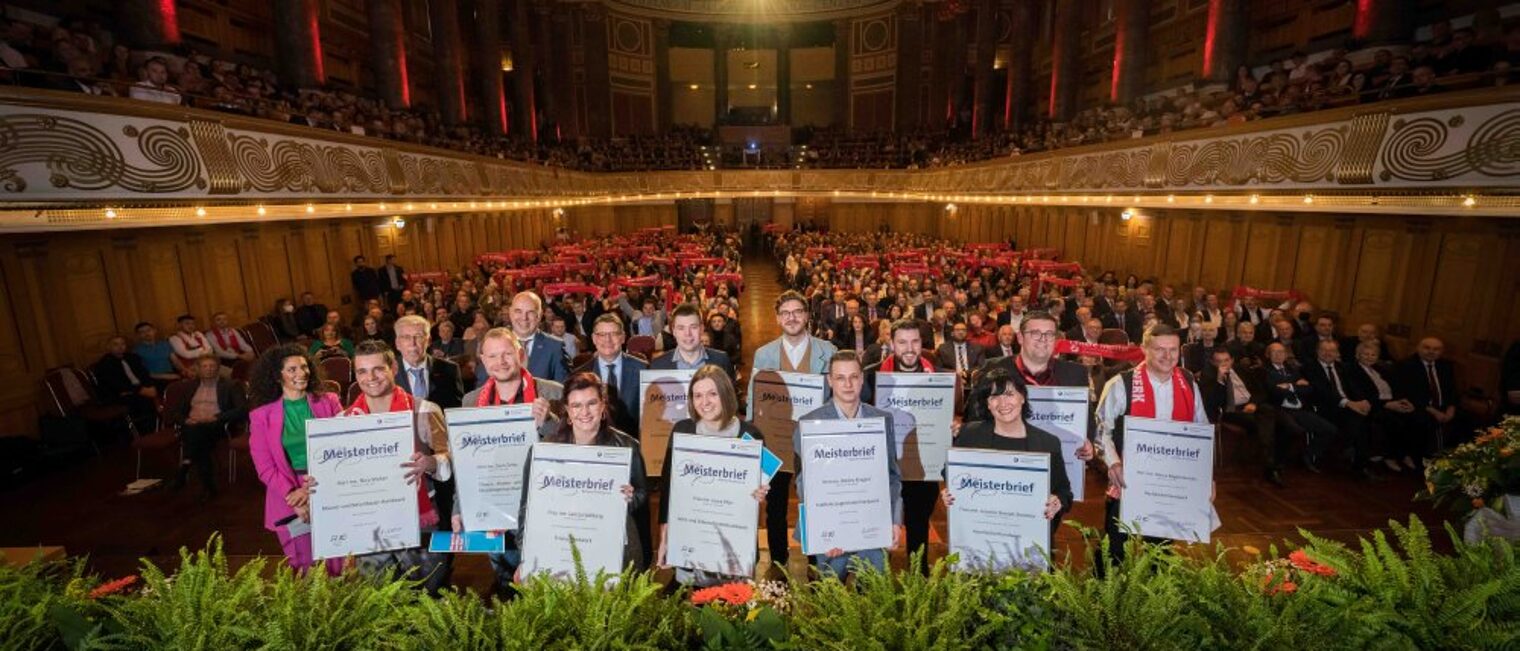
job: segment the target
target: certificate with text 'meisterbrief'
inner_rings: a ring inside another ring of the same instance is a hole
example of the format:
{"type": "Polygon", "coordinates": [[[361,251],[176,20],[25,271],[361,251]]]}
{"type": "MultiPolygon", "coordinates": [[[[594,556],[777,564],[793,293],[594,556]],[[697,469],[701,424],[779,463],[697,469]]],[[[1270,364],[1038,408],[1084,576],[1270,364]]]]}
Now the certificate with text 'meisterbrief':
{"type": "Polygon", "coordinates": [[[524,575],[546,573],[559,578],[574,576],[576,570],[572,549],[578,550],[584,571],[591,577],[602,571],[616,574],[622,569],[628,512],[628,505],[621,488],[630,482],[632,449],[623,447],[538,443],[533,447],[523,534],[522,567],[524,575]]]}
{"type": "Polygon", "coordinates": [[[1050,544],[1050,521],[1043,516],[1050,493],[1050,455],[1043,453],[952,448],[947,455],[947,489],[954,496],[954,504],[948,508],[949,552],[959,555],[956,569],[964,571],[998,571],[1018,567],[1047,567],[1050,544]]]}
{"type": "Polygon", "coordinates": [[[752,494],[761,484],[761,440],[707,436],[696,434],[675,434],[672,447],[670,486],[667,524],[666,563],[673,566],[732,576],[749,576],[753,574],[756,554],[759,505],[752,494]]]}
{"type": "Polygon", "coordinates": [[[450,409],[446,411],[451,458],[464,528],[468,531],[499,531],[516,529],[523,487],[523,471],[529,452],[539,438],[530,403],[494,406],[450,409]]]}
{"type": "Polygon", "coordinates": [[[875,406],[893,414],[894,436],[903,481],[938,481],[942,475],[946,454],[951,442],[956,390],[956,373],[910,373],[889,372],[876,374],[875,406]]]}
{"type": "Polygon", "coordinates": [[[803,505],[806,515],[806,524],[802,542],[804,554],[821,555],[835,548],[848,552],[891,547],[893,531],[891,490],[886,446],[890,444],[884,418],[864,418],[849,420],[800,420],[803,505]]]}
{"type": "Polygon", "coordinates": [[[1166,421],[1135,417],[1125,417],[1122,454],[1124,487],[1120,504],[1120,523],[1137,525],[1142,535],[1192,542],[1211,542],[1213,507],[1210,500],[1213,477],[1214,430],[1212,425],[1166,421]]]}
{"type": "Polygon", "coordinates": [[[645,369],[640,372],[640,409],[641,417],[639,437],[646,470],[650,477],[659,476],[674,424],[689,417],[688,406],[688,391],[695,369],[675,370],[655,370],[645,369]]]}
{"type": "Polygon", "coordinates": [[[1031,413],[1030,423],[1058,437],[1061,443],[1062,458],[1058,461],[1066,464],[1067,475],[1070,481],[1075,502],[1085,499],[1085,474],[1086,462],[1076,458],[1076,451],[1086,443],[1091,409],[1087,387],[1028,386],[1031,413]]]}
{"type": "Polygon", "coordinates": [[[308,420],[306,424],[308,471],[317,483],[310,496],[313,554],[316,559],[335,558],[416,547],[421,544],[419,520],[419,493],[415,484],[408,484],[402,464],[408,462],[415,449],[414,414],[409,411],[308,420]]]}
{"type": "Polygon", "coordinates": [[[825,377],[819,374],[788,372],[772,370],[756,370],[752,376],[748,395],[753,415],[752,422],[763,433],[766,447],[783,461],[782,471],[793,472],[794,443],[792,439],[797,419],[823,404],[825,389],[825,377]]]}

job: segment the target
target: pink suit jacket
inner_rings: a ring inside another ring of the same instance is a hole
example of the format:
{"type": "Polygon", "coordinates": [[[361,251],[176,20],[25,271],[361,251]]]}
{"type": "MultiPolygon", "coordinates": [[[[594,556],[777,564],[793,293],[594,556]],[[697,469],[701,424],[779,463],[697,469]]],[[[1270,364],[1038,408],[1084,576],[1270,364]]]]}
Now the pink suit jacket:
{"type": "MultiPolygon", "coordinates": [[[[281,442],[284,416],[282,401],[277,400],[253,409],[250,413],[250,452],[260,480],[266,485],[265,512],[264,525],[270,532],[278,529],[276,523],[294,514],[294,510],[286,503],[285,496],[291,491],[299,487],[301,483],[291,465],[281,442]]],[[[332,392],[308,396],[314,418],[328,418],[339,414],[342,408],[337,398],[332,392]]]]}

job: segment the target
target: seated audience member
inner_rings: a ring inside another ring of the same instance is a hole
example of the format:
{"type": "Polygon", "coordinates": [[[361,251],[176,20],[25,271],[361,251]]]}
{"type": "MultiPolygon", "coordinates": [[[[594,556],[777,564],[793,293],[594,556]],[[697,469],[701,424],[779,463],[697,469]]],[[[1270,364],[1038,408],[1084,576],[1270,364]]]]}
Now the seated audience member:
{"type": "Polygon", "coordinates": [[[177,371],[173,361],[174,351],[172,345],[166,340],[158,340],[156,328],[150,323],[145,321],[137,324],[134,329],[137,335],[138,341],[133,350],[141,359],[150,374],[151,381],[161,389],[169,383],[182,378],[177,371]]]}
{"type": "Polygon", "coordinates": [[[317,333],[318,337],[311,343],[307,351],[310,356],[318,362],[330,356],[339,355],[352,358],[355,350],[353,342],[341,336],[336,326],[332,325],[323,325],[317,333]]]}
{"type": "Polygon", "coordinates": [[[1290,452],[1292,440],[1276,432],[1276,410],[1272,406],[1259,369],[1237,367],[1229,350],[1223,346],[1210,350],[1210,365],[1202,374],[1199,385],[1205,407],[1212,421],[1237,425],[1246,431],[1248,437],[1257,441],[1266,459],[1264,474],[1267,481],[1281,488],[1285,486],[1281,473],[1283,463],[1290,452]]]}
{"type": "Polygon", "coordinates": [[[308,336],[301,331],[299,324],[294,317],[296,306],[289,299],[281,298],[276,301],[273,311],[265,319],[274,330],[280,342],[290,342],[308,336]]]}
{"type": "Polygon", "coordinates": [[[139,69],[140,80],[130,88],[129,95],[133,99],[166,104],[182,104],[182,98],[178,90],[168,84],[169,74],[167,61],[160,57],[151,57],[139,69]]]}
{"type": "Polygon", "coordinates": [[[1278,427],[1287,430],[1294,438],[1307,437],[1310,447],[1304,456],[1304,466],[1312,473],[1320,474],[1319,461],[1313,452],[1324,449],[1325,441],[1332,440],[1336,434],[1335,426],[1312,411],[1311,406],[1312,387],[1299,371],[1299,364],[1290,362],[1287,347],[1274,341],[1266,347],[1266,360],[1263,371],[1272,406],[1286,417],[1276,419],[1278,427]]]}
{"type": "Polygon", "coordinates": [[[216,494],[212,452],[219,440],[228,435],[228,427],[245,422],[248,414],[246,393],[240,385],[221,376],[221,366],[216,357],[200,357],[194,362],[195,378],[183,381],[195,383],[195,388],[186,401],[165,405],[165,419],[178,429],[184,448],[185,457],[170,487],[176,490],[183,487],[193,466],[201,485],[201,501],[213,499],[216,494]]]}
{"type": "Polygon", "coordinates": [[[156,418],[158,391],[143,360],[137,353],[128,350],[126,339],[120,336],[112,336],[107,343],[107,352],[91,367],[102,401],[111,404],[120,404],[126,406],[134,425],[141,434],[153,431],[156,418]]]}
{"type": "Polygon", "coordinates": [[[437,324],[438,337],[430,344],[428,353],[435,357],[451,359],[459,358],[465,354],[464,341],[455,335],[455,326],[453,322],[445,320],[437,324]]]}
{"type": "Polygon", "coordinates": [[[568,333],[565,319],[556,314],[548,317],[549,323],[548,334],[556,338],[562,343],[565,356],[573,360],[576,355],[580,353],[580,340],[574,335],[568,333]]]}
{"type": "Polygon", "coordinates": [[[195,318],[187,314],[177,318],[178,329],[169,339],[173,352],[172,363],[182,376],[187,378],[196,376],[195,360],[204,357],[214,357],[215,355],[207,338],[198,330],[195,318]]]}
{"type": "MultiPolygon", "coordinates": [[[[1304,375],[1312,387],[1311,401],[1317,414],[1334,424],[1339,437],[1347,442],[1352,452],[1352,470],[1365,479],[1373,479],[1377,477],[1368,466],[1367,418],[1371,412],[1371,401],[1357,391],[1358,386],[1349,381],[1347,370],[1340,360],[1339,345],[1333,340],[1319,340],[1315,348],[1315,357],[1303,365],[1304,375]]],[[[1316,441],[1311,456],[1323,459],[1329,441],[1316,441]]]]}
{"type": "Polygon", "coordinates": [[[1358,393],[1365,396],[1371,407],[1367,419],[1371,429],[1381,435],[1384,463],[1389,470],[1396,472],[1416,468],[1411,447],[1409,417],[1416,412],[1413,404],[1403,396],[1402,387],[1396,382],[1395,371],[1392,365],[1378,358],[1380,348],[1376,342],[1364,341],[1355,348],[1355,364],[1348,365],[1347,379],[1358,393]]]}
{"type": "Polygon", "coordinates": [[[207,331],[206,336],[216,357],[226,366],[230,366],[240,360],[252,362],[255,358],[255,353],[251,343],[240,329],[231,327],[229,314],[223,312],[217,312],[212,316],[213,328],[207,331]]]}
{"type": "Polygon", "coordinates": [[[1403,394],[1415,409],[1410,421],[1411,442],[1417,463],[1451,447],[1456,441],[1447,440],[1453,421],[1457,417],[1455,406],[1459,397],[1456,392],[1454,370],[1450,361],[1443,358],[1444,342],[1436,337],[1426,337],[1417,344],[1415,354],[1400,362],[1396,371],[1397,381],[1403,394]]]}
{"type": "Polygon", "coordinates": [[[315,336],[317,329],[326,321],[328,309],[325,305],[317,302],[313,293],[305,291],[301,296],[301,305],[297,307],[294,316],[298,330],[303,334],[315,336]]]}

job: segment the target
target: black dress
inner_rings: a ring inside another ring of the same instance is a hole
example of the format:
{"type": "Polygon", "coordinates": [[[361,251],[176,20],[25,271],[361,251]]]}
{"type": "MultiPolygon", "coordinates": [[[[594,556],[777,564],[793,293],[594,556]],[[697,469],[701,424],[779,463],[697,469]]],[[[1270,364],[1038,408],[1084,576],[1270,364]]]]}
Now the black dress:
{"type": "Polygon", "coordinates": [[[1061,508],[1051,520],[1052,533],[1058,527],[1061,519],[1071,509],[1073,495],[1059,438],[1045,430],[1029,424],[1025,424],[1026,438],[1015,438],[997,435],[994,430],[995,423],[992,419],[965,424],[953,441],[952,447],[1022,452],[1042,452],[1050,455],[1050,491],[1060,499],[1061,508]]]}

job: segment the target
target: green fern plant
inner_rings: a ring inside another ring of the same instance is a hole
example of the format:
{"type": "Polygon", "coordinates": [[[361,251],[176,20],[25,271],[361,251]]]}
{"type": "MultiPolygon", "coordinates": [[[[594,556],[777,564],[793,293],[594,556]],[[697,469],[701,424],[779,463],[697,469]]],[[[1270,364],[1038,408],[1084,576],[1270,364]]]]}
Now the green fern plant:
{"type": "MultiPolygon", "coordinates": [[[[445,591],[436,599],[419,599],[411,602],[409,612],[404,614],[411,627],[402,644],[402,648],[423,651],[450,649],[458,651],[493,651],[503,647],[503,641],[516,633],[507,630],[508,618],[498,616],[476,594],[445,591]]],[[[494,610],[500,610],[501,604],[493,600],[494,610]]]]}
{"type": "Polygon", "coordinates": [[[334,579],[319,571],[299,576],[287,566],[281,566],[268,584],[262,600],[262,611],[257,632],[261,648],[270,651],[365,649],[392,648],[400,646],[407,630],[406,619],[411,603],[419,598],[415,582],[389,578],[365,578],[353,573],[334,579]]]}
{"type": "Polygon", "coordinates": [[[576,571],[571,580],[558,580],[542,575],[532,577],[519,585],[517,598],[499,608],[498,613],[503,620],[501,628],[509,634],[501,640],[501,648],[528,651],[551,648],[589,651],[616,650],[651,651],[684,647],[693,635],[690,610],[681,600],[664,598],[662,585],[654,581],[650,573],[635,571],[631,566],[615,576],[599,571],[593,578],[585,572],[578,548],[571,544],[576,571]]]}
{"type": "Polygon", "coordinates": [[[93,628],[96,624],[85,621],[85,615],[77,613],[85,607],[85,601],[80,598],[88,582],[83,573],[83,562],[77,562],[55,564],[36,562],[17,568],[0,565],[0,651],[28,651],[62,648],[66,642],[57,625],[59,615],[74,615],[86,628],[93,628]]]}
{"type": "Polygon", "coordinates": [[[259,641],[259,626],[263,615],[261,609],[265,583],[261,576],[265,562],[263,558],[254,558],[235,573],[229,573],[221,539],[214,536],[205,548],[193,554],[182,548],[180,568],[171,575],[145,559],[141,575],[144,587],[141,597],[107,603],[106,610],[119,627],[119,632],[91,640],[80,647],[94,649],[175,649],[181,651],[218,651],[256,647],[259,641]]]}
{"type": "MultiPolygon", "coordinates": [[[[1079,572],[1059,571],[1044,575],[1049,586],[1054,614],[1054,638],[1077,648],[1110,649],[1116,651],[1140,651],[1206,648],[1210,639],[1209,624],[1204,616],[1189,609],[1191,572],[1186,559],[1179,557],[1170,547],[1143,543],[1139,536],[1130,536],[1125,561],[1116,564],[1102,554],[1104,578],[1100,579],[1079,572]]],[[[1106,538],[1097,542],[1106,547],[1106,538]]],[[[1093,544],[1088,533],[1088,547],[1093,544]]]]}

